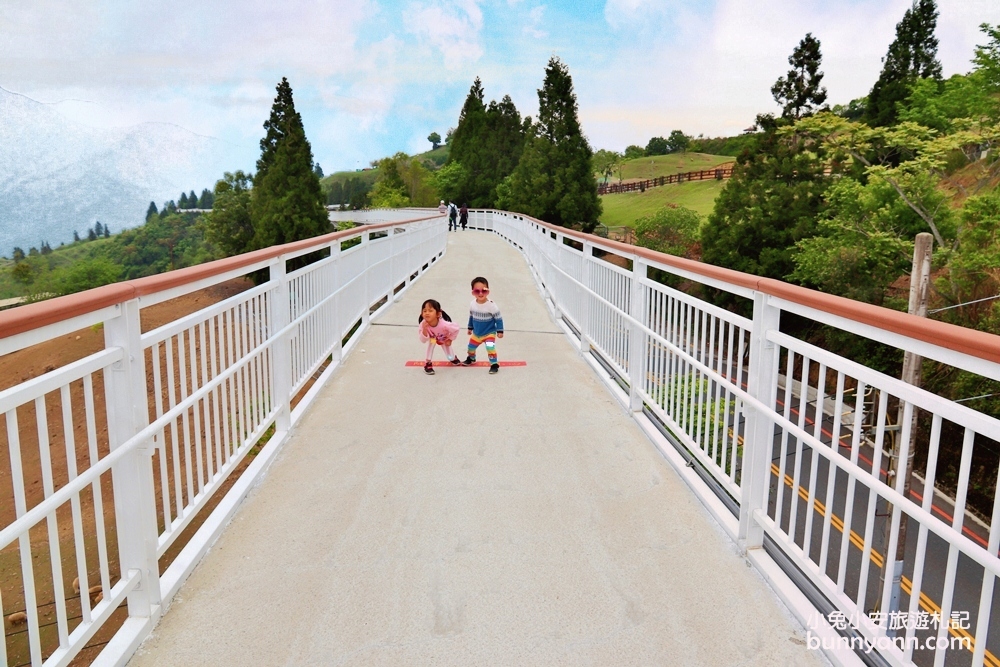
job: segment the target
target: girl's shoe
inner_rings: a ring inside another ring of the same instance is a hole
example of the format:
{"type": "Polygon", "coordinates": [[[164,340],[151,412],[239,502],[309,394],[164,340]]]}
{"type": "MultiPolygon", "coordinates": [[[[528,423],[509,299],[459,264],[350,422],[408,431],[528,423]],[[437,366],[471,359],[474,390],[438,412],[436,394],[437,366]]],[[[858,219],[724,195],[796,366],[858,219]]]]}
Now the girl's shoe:
{"type": "Polygon", "coordinates": [[[434,375],[435,373],[434,369],[431,362],[430,363],[429,361],[425,363],[424,368],[425,373],[429,375],[434,375]]]}
{"type": "Polygon", "coordinates": [[[450,363],[455,366],[459,366],[462,362],[459,360],[457,356],[450,360],[450,363]]]}

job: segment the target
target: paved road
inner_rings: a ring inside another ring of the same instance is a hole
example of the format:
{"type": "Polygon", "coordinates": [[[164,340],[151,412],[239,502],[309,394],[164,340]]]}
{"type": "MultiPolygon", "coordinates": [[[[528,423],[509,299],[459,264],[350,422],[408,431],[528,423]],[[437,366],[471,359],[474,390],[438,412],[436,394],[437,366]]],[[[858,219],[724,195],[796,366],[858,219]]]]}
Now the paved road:
{"type": "Polygon", "coordinates": [[[470,231],[451,234],[447,255],[370,330],[304,418],[264,480],[181,591],[157,629],[131,662],[135,665],[448,665],[821,665],[825,660],[802,645],[803,634],[767,587],[581,359],[549,318],[520,254],[492,234],[470,231]],[[488,276],[509,333],[499,344],[501,358],[528,362],[490,377],[484,368],[443,368],[433,378],[403,364],[422,355],[414,324],[422,299],[438,298],[458,321],[464,320],[469,299],[468,281],[476,274],[488,276]]]}

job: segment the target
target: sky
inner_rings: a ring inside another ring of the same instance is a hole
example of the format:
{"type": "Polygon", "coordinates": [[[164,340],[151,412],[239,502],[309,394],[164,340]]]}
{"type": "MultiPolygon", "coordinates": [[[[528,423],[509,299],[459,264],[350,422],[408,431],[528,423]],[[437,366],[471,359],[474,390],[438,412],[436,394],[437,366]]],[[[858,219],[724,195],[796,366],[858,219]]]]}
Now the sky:
{"type": "MultiPolygon", "coordinates": [[[[229,168],[252,171],[277,82],[287,76],[316,159],[326,172],[365,167],[373,160],[401,150],[413,154],[431,148],[426,136],[453,128],[473,78],[481,77],[488,100],[509,94],[523,115],[534,115],[546,64],[553,55],[563,59],[573,77],[583,128],[593,147],[618,150],[679,129],[690,135],[735,135],[752,123],[757,112],[778,111],[769,91],[774,81],[788,70],[787,56],[808,31],[821,41],[826,85],[831,103],[843,103],[867,93],[881,68],[881,59],[910,0],[400,0],[287,0],[278,3],[259,0],[145,0],[93,0],[73,4],[62,0],[3,0],[0,4],[0,86],[48,104],[74,121],[97,127],[126,126],[144,122],[171,123],[221,140],[229,168]]],[[[978,25],[1000,23],[998,0],[939,0],[939,55],[945,75],[967,72],[975,44],[985,42],[978,25]]]]}

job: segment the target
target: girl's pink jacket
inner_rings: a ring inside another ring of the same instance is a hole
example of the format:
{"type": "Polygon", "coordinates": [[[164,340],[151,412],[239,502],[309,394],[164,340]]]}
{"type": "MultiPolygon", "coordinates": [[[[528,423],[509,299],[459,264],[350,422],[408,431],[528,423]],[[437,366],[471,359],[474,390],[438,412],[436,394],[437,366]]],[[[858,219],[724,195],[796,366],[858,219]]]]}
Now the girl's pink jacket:
{"type": "Polygon", "coordinates": [[[460,327],[454,323],[447,321],[442,317],[438,319],[438,324],[434,327],[429,327],[426,321],[421,321],[418,327],[418,335],[420,342],[425,343],[432,339],[439,345],[443,345],[450,344],[455,341],[460,331],[460,327]]]}

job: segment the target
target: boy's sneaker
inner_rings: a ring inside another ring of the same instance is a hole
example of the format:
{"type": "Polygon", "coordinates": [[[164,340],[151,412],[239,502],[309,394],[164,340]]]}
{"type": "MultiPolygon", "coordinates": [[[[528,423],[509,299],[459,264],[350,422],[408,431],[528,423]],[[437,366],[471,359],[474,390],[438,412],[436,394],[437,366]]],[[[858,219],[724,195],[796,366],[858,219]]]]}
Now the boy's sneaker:
{"type": "Polygon", "coordinates": [[[457,356],[450,360],[450,363],[455,366],[459,366],[462,363],[457,356]]]}
{"type": "Polygon", "coordinates": [[[425,373],[429,375],[434,375],[435,371],[433,367],[431,361],[430,363],[429,361],[425,363],[424,368],[425,373]]]}
{"type": "Polygon", "coordinates": [[[474,357],[470,355],[462,362],[461,362],[463,366],[470,366],[477,362],[476,361],[475,357],[474,357]]]}
{"type": "Polygon", "coordinates": [[[498,363],[494,363],[490,365],[489,374],[494,374],[498,373],[499,369],[499,365],[498,363]]]}

